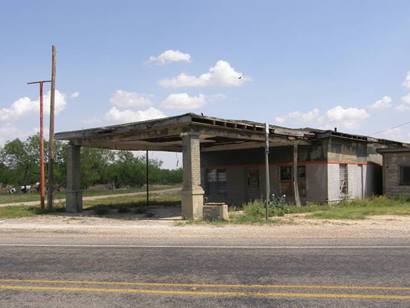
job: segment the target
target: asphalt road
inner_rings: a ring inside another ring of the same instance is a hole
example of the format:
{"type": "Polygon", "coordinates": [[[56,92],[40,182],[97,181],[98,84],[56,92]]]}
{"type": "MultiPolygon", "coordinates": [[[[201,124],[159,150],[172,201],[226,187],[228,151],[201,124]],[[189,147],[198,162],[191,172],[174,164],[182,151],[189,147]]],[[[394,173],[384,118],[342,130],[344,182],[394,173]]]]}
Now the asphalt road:
{"type": "Polygon", "coordinates": [[[378,239],[372,242],[356,239],[352,245],[351,240],[332,241],[324,239],[314,243],[281,239],[259,246],[257,237],[237,245],[223,245],[218,242],[212,245],[212,239],[191,239],[190,245],[157,241],[153,246],[137,238],[120,241],[112,237],[94,239],[84,234],[71,235],[69,238],[56,234],[52,243],[46,237],[27,235],[25,242],[25,233],[0,235],[0,307],[217,307],[221,306],[228,307],[324,307],[328,306],[349,307],[353,306],[368,307],[410,307],[410,241],[406,239],[378,239]]]}

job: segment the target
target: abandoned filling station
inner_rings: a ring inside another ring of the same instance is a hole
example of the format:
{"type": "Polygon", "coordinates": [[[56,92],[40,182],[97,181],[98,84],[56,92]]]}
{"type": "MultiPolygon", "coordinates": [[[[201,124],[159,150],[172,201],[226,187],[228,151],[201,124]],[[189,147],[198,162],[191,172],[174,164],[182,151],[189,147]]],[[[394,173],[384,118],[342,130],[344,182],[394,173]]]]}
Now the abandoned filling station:
{"type": "Polygon", "coordinates": [[[189,113],[178,116],[112,126],[57,133],[56,139],[69,141],[66,196],[66,210],[70,212],[82,211],[82,194],[80,186],[80,147],[91,147],[118,150],[139,150],[183,152],[183,185],[181,193],[182,207],[182,216],[186,219],[197,219],[202,217],[204,202],[223,202],[229,205],[237,205],[254,200],[263,200],[266,192],[265,143],[267,134],[269,143],[268,170],[269,170],[268,187],[274,195],[285,195],[290,203],[320,202],[318,203],[337,202],[344,199],[359,198],[382,193],[382,156],[379,152],[384,148],[406,148],[405,144],[398,142],[364,136],[348,134],[332,130],[323,130],[307,128],[293,129],[271,125],[266,129],[265,124],[243,120],[228,120],[189,113]]]}

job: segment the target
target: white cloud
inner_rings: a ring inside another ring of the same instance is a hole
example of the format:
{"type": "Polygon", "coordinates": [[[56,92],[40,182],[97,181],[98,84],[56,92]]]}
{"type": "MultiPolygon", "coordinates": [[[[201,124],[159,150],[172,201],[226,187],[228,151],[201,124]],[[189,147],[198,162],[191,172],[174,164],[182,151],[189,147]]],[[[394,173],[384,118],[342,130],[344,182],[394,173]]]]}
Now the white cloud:
{"type": "MultiPolygon", "coordinates": [[[[22,97],[15,101],[8,107],[0,108],[0,121],[8,122],[16,120],[24,117],[29,115],[33,113],[39,113],[40,106],[39,99],[35,100],[32,100],[28,97],[22,97]]],[[[55,96],[55,113],[57,114],[61,112],[65,108],[66,104],[66,98],[65,94],[60,92],[56,89],[55,96]]],[[[44,113],[48,116],[50,109],[50,90],[44,97],[44,113]]]]}
{"type": "Polygon", "coordinates": [[[343,106],[337,106],[331,109],[326,112],[326,116],[330,123],[336,124],[346,128],[353,128],[359,126],[360,122],[368,118],[369,116],[368,112],[365,109],[352,107],[346,108],[341,107],[343,106]]]}
{"type": "Polygon", "coordinates": [[[275,116],[274,122],[275,124],[279,124],[280,125],[286,122],[286,116],[277,116],[276,118],[275,116]]]}
{"type": "Polygon", "coordinates": [[[315,124],[315,126],[322,125],[324,121],[324,117],[318,108],[313,109],[306,112],[295,111],[284,115],[276,116],[274,120],[275,124],[283,125],[288,124],[286,125],[299,126],[304,126],[308,125],[315,124]]]}
{"type": "Polygon", "coordinates": [[[406,111],[410,110],[410,93],[409,93],[401,98],[402,102],[401,104],[396,107],[397,110],[402,111],[406,111]]]}
{"type": "Polygon", "coordinates": [[[323,113],[317,108],[304,112],[297,111],[289,113],[285,115],[278,116],[275,118],[275,122],[282,125],[286,123],[286,124],[294,126],[312,126],[324,129],[330,129],[336,126],[347,129],[355,128],[361,125],[359,124],[370,116],[365,109],[352,107],[345,108],[341,106],[336,106],[323,113]]]}
{"type": "Polygon", "coordinates": [[[148,62],[150,63],[154,63],[162,65],[171,62],[191,62],[191,55],[187,53],[184,53],[178,50],[166,50],[159,55],[157,56],[152,56],[150,57],[148,62]]]}
{"type": "Polygon", "coordinates": [[[305,112],[296,111],[288,113],[288,114],[275,117],[275,120],[274,120],[276,124],[283,124],[287,123],[290,124],[290,121],[291,122],[297,125],[302,126],[309,125],[313,123],[322,124],[324,119],[324,118],[321,114],[320,110],[317,108],[312,109],[312,110],[305,112]]]}
{"type": "Polygon", "coordinates": [[[160,80],[159,84],[164,87],[169,88],[192,87],[219,86],[229,87],[234,86],[242,86],[245,82],[251,80],[246,76],[241,73],[235,70],[227,61],[219,60],[214,66],[209,69],[209,71],[198,76],[189,75],[182,73],[173,78],[160,80]]]}
{"type": "Polygon", "coordinates": [[[121,110],[114,106],[107,112],[106,111],[105,117],[106,121],[112,124],[124,123],[133,122],[143,121],[153,119],[165,117],[165,114],[161,111],[153,107],[149,107],[148,109],[142,110],[136,110],[138,111],[128,109],[121,110]]]}
{"type": "Polygon", "coordinates": [[[395,128],[391,128],[384,130],[384,131],[377,134],[376,133],[376,137],[381,138],[387,139],[404,142],[410,142],[410,134],[407,130],[406,132],[401,129],[402,128],[397,127],[395,128]]]}
{"type": "Polygon", "coordinates": [[[29,135],[29,132],[26,132],[21,130],[10,124],[6,124],[2,126],[0,126],[0,145],[3,145],[5,142],[10,141],[16,138],[23,138],[29,135]]]}
{"type": "Polygon", "coordinates": [[[75,93],[74,91],[71,95],[71,98],[78,98],[80,94],[77,90],[75,93]]]}
{"type": "Polygon", "coordinates": [[[122,90],[117,90],[112,96],[110,100],[111,104],[117,107],[122,108],[135,108],[146,107],[152,105],[152,102],[149,96],[141,94],[139,94],[135,92],[130,92],[122,90]]]}
{"type": "MultiPolygon", "coordinates": [[[[22,129],[17,127],[11,123],[4,123],[6,124],[0,126],[0,146],[7,142],[7,141],[11,141],[17,138],[21,140],[25,139],[28,137],[39,133],[39,129],[38,127],[34,127],[30,130],[31,129],[22,129]]],[[[48,139],[49,135],[49,131],[48,127],[44,127],[44,139],[48,139]]]]}
{"type": "Polygon", "coordinates": [[[320,110],[317,108],[315,108],[305,113],[297,111],[289,113],[288,116],[289,119],[298,119],[303,122],[306,123],[312,122],[320,117],[320,110]]]}
{"type": "MultiPolygon", "coordinates": [[[[410,93],[407,94],[401,98],[401,104],[399,104],[396,108],[397,110],[402,111],[406,111],[410,110],[410,93]]],[[[408,72],[407,73],[404,81],[402,84],[405,88],[410,89],[410,71],[408,72]]]]}
{"type": "Polygon", "coordinates": [[[375,109],[386,109],[391,107],[393,105],[391,104],[392,100],[391,97],[387,96],[385,96],[380,99],[376,101],[371,105],[370,104],[370,108],[375,109]]]}
{"type": "Polygon", "coordinates": [[[199,108],[206,104],[206,99],[204,95],[200,94],[197,96],[190,96],[189,94],[185,93],[175,93],[168,95],[168,97],[162,102],[162,106],[169,109],[194,109],[199,108]]]}
{"type": "Polygon", "coordinates": [[[404,87],[410,89],[410,71],[408,72],[407,72],[404,82],[402,84],[404,87]]]}
{"type": "Polygon", "coordinates": [[[117,90],[112,96],[110,100],[112,107],[105,113],[103,117],[94,117],[81,121],[86,127],[92,126],[136,122],[159,118],[167,116],[160,110],[151,106],[153,104],[149,96],[139,94],[135,92],[129,92],[122,90],[117,90]]]}

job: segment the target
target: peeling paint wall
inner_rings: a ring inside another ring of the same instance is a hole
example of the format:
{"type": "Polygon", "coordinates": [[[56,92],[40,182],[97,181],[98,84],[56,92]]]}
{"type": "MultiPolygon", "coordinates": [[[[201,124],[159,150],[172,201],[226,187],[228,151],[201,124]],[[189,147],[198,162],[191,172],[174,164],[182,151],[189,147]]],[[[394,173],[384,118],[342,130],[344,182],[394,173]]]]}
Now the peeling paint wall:
{"type": "Polygon", "coordinates": [[[328,196],[328,192],[327,188],[328,179],[327,164],[316,164],[312,165],[306,165],[306,186],[307,194],[305,202],[316,202],[323,203],[327,202],[328,196]]]}
{"type": "MultiPolygon", "coordinates": [[[[379,154],[372,150],[368,159],[368,147],[366,143],[340,139],[328,138],[309,146],[299,146],[298,165],[305,166],[305,182],[306,194],[301,196],[302,203],[315,202],[321,203],[336,202],[346,198],[360,198],[380,193],[380,166],[367,161],[379,161],[379,154]],[[348,192],[346,196],[342,195],[340,191],[340,164],[346,164],[348,177],[348,192]]],[[[265,198],[265,180],[264,147],[255,149],[206,152],[202,152],[201,160],[203,173],[210,168],[224,168],[227,172],[227,191],[225,196],[207,195],[210,201],[224,201],[231,205],[238,205],[252,200],[265,198]],[[256,182],[248,174],[257,174],[258,187],[249,188],[256,182]]],[[[292,146],[281,147],[274,147],[270,149],[270,182],[271,192],[278,196],[286,193],[288,201],[293,203],[293,186],[281,180],[280,171],[282,166],[292,166],[292,146]],[[287,187],[287,191],[283,190],[287,187]]]]}
{"type": "MultiPolygon", "coordinates": [[[[237,205],[257,199],[265,199],[265,166],[264,147],[256,149],[238,150],[207,152],[201,152],[201,159],[203,178],[203,184],[208,201],[213,202],[224,201],[231,205],[237,205]],[[208,169],[219,169],[217,168],[226,170],[227,178],[227,190],[225,195],[217,194],[209,194],[206,188],[206,175],[208,169]],[[256,180],[252,177],[257,173],[257,188],[255,188],[256,180]]],[[[305,166],[306,170],[306,196],[301,196],[302,202],[325,202],[327,197],[326,188],[326,146],[321,143],[317,143],[312,146],[299,146],[299,166],[305,166]]],[[[285,187],[289,188],[289,181],[284,186],[280,176],[281,166],[290,166],[292,162],[293,148],[288,146],[272,147],[270,150],[270,185],[271,193],[277,196],[287,195],[288,202],[293,202],[293,188],[290,184],[290,190],[284,191],[285,187]]]]}

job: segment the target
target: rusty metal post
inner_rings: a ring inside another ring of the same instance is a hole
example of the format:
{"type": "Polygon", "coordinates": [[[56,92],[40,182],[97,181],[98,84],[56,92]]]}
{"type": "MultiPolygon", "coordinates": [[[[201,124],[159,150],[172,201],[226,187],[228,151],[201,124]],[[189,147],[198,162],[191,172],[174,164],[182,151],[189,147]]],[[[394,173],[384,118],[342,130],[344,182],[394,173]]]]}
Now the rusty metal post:
{"type": "Polygon", "coordinates": [[[44,156],[44,131],[43,127],[44,123],[43,118],[44,109],[43,104],[43,82],[41,82],[40,85],[40,193],[41,209],[44,209],[45,205],[45,175],[44,156]]]}
{"type": "Polygon", "coordinates": [[[40,168],[40,203],[41,209],[44,209],[45,205],[45,174],[44,151],[44,115],[43,92],[43,87],[44,83],[51,82],[47,80],[43,80],[41,81],[30,82],[27,84],[39,84],[39,93],[40,115],[40,137],[39,135],[40,141],[40,164],[39,162],[40,168]]]}

